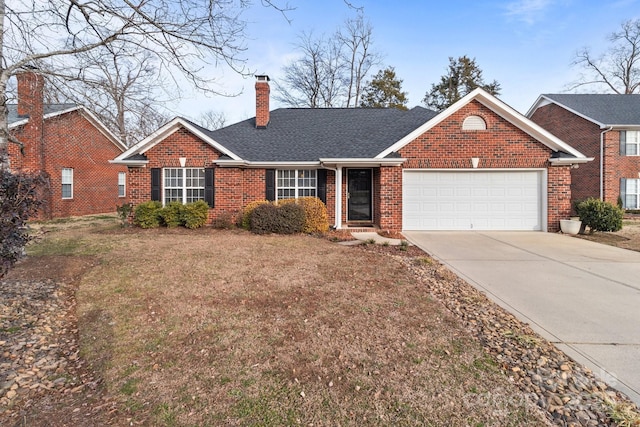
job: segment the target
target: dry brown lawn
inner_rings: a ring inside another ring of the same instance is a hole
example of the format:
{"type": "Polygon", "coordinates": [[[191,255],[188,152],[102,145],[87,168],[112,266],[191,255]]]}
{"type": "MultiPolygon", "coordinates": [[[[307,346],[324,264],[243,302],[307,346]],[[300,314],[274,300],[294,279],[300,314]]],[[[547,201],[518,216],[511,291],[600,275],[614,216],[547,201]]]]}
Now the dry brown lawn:
{"type": "Polygon", "coordinates": [[[640,251],[640,220],[636,219],[637,220],[627,220],[623,221],[623,228],[617,232],[595,232],[592,234],[577,235],[576,237],[626,249],[637,251],[640,251]]]}
{"type": "Polygon", "coordinates": [[[371,425],[534,426],[546,424],[542,415],[507,378],[459,321],[429,295],[401,263],[384,252],[399,253],[399,248],[344,247],[321,238],[305,236],[257,236],[244,231],[165,229],[152,230],[122,229],[113,224],[84,224],[50,229],[30,250],[31,256],[17,270],[42,275],[60,275],[67,261],[70,269],[83,259],[83,274],[76,274],[78,326],[82,356],[102,382],[99,390],[71,401],[48,396],[46,404],[35,405],[24,417],[26,425],[42,425],[72,412],[66,405],[99,406],[101,401],[112,402],[105,411],[83,421],[84,409],[75,413],[75,425],[147,425],[151,426],[286,425],[371,425]],[[37,273],[27,266],[48,265],[37,273]]]}

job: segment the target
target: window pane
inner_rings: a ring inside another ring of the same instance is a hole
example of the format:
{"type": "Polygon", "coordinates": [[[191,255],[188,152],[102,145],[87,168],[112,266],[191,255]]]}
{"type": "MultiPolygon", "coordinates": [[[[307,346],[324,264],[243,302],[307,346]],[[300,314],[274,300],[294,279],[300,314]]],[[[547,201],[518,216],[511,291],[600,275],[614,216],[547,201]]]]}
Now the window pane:
{"type": "Polygon", "coordinates": [[[634,143],[631,143],[627,142],[626,145],[626,155],[638,155],[638,145],[634,143]]]}
{"type": "Polygon", "coordinates": [[[62,198],[72,198],[72,188],[71,184],[62,184],[62,198]]]}

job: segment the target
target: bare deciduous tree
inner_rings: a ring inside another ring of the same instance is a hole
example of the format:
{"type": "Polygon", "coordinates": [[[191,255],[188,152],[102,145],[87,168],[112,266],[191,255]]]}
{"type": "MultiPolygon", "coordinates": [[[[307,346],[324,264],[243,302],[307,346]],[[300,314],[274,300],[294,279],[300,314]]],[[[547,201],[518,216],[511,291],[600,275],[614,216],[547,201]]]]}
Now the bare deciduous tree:
{"type": "Polygon", "coordinates": [[[69,102],[84,105],[100,118],[102,122],[115,132],[125,145],[129,145],[145,137],[167,121],[168,117],[164,113],[163,105],[172,100],[167,92],[163,90],[166,86],[165,80],[153,62],[153,58],[146,52],[136,55],[129,54],[124,47],[113,45],[79,54],[77,58],[82,64],[79,74],[70,82],[65,74],[52,73],[48,76],[51,83],[46,97],[53,97],[59,102],[69,102]]]}
{"type": "MultiPolygon", "coordinates": [[[[148,54],[163,73],[171,78],[177,87],[187,82],[202,90],[213,92],[214,76],[203,74],[204,67],[211,64],[224,64],[239,73],[250,74],[239,55],[244,49],[245,22],[240,14],[251,3],[247,0],[145,0],[140,2],[104,0],[85,2],[74,0],[48,0],[37,2],[26,0],[14,0],[9,4],[0,0],[0,152],[4,152],[8,141],[19,143],[8,131],[6,90],[8,79],[26,67],[35,67],[40,74],[51,74],[70,80],[81,77],[82,62],[77,55],[114,45],[133,55],[148,54]]],[[[261,4],[285,11],[270,0],[261,0],[261,4]]]]}
{"type": "Polygon", "coordinates": [[[626,94],[637,93],[640,89],[640,19],[626,21],[622,25],[620,31],[612,33],[608,38],[611,43],[610,48],[599,56],[594,56],[588,48],[584,48],[577,53],[573,65],[582,67],[584,71],[576,81],[568,86],[570,91],[586,85],[594,85],[619,94],[626,94]]]}
{"type": "Polygon", "coordinates": [[[328,107],[356,107],[361,96],[362,84],[372,66],[380,63],[380,55],[372,50],[372,28],[360,13],[357,18],[346,21],[343,28],[330,38],[323,37],[315,38],[312,34],[304,33],[300,37],[297,47],[302,54],[301,58],[284,67],[284,76],[281,84],[276,83],[277,99],[285,104],[296,107],[304,106],[313,108],[328,107]]]}
{"type": "Polygon", "coordinates": [[[371,51],[373,29],[370,23],[364,19],[363,14],[359,14],[355,19],[348,19],[345,23],[344,28],[338,32],[337,37],[344,48],[343,56],[348,69],[348,79],[346,97],[346,107],[358,106],[362,92],[362,86],[365,77],[374,65],[378,65],[382,60],[379,54],[371,51]]]}
{"type": "Polygon", "coordinates": [[[219,129],[225,126],[227,120],[223,112],[219,112],[214,110],[208,110],[202,113],[196,121],[199,125],[208,129],[213,130],[219,129]]]}

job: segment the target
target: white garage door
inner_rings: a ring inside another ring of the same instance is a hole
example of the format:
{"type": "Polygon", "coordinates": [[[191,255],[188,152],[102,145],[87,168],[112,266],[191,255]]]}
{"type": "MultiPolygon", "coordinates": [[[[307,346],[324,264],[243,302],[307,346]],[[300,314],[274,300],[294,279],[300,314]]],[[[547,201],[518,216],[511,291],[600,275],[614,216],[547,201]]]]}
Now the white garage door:
{"type": "Polygon", "coordinates": [[[542,204],[543,171],[415,171],[405,170],[403,174],[403,229],[408,230],[542,230],[542,204]]]}

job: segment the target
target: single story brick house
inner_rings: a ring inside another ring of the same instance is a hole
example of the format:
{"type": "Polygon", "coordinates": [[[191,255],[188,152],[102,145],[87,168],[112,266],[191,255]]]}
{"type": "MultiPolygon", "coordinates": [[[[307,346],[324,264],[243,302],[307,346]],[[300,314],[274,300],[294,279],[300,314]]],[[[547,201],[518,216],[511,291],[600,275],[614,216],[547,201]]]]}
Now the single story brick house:
{"type": "Polygon", "coordinates": [[[38,216],[43,219],[116,212],[116,206],[126,203],[126,166],[113,165],[108,162],[127,148],[97,117],[84,107],[73,104],[44,104],[44,77],[31,70],[18,74],[18,104],[7,104],[9,131],[25,146],[22,154],[18,145],[10,143],[8,147],[9,167],[11,171],[25,171],[45,174],[49,186],[43,190],[44,205],[38,216]]]}
{"type": "Polygon", "coordinates": [[[543,94],[536,101],[527,113],[527,117],[560,138],[595,160],[572,170],[572,196],[575,201],[593,197],[616,204],[620,201],[625,209],[640,209],[640,94],[543,94]]]}
{"type": "Polygon", "coordinates": [[[117,164],[129,166],[128,197],[135,204],[151,200],[189,202],[203,198],[211,206],[210,219],[222,214],[236,215],[251,201],[316,196],[326,203],[331,223],[335,228],[374,226],[387,230],[526,230],[557,231],[560,220],[570,215],[570,167],[592,160],[480,88],[440,113],[418,107],[405,111],[394,109],[310,109],[288,108],[269,110],[269,77],[256,76],[256,117],[211,132],[183,118],[176,118],[113,160],[117,164]]]}

